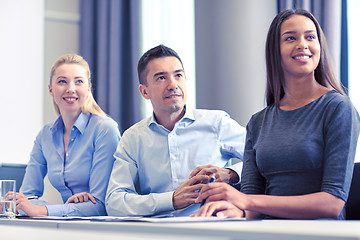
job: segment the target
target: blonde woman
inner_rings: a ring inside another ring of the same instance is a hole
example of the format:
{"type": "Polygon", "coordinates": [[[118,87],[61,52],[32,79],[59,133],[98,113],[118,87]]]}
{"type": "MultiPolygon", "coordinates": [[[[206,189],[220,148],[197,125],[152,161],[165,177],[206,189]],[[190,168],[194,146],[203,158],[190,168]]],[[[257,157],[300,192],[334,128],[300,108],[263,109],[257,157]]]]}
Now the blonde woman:
{"type": "Polygon", "coordinates": [[[59,115],[58,119],[44,126],[36,138],[20,192],[17,196],[17,209],[22,211],[29,216],[83,216],[106,215],[104,200],[108,181],[114,160],[113,154],[120,139],[117,123],[106,115],[96,103],[91,92],[90,70],[88,64],[81,56],[74,54],[68,54],[59,58],[52,67],[50,77],[49,92],[53,99],[55,110],[59,115]],[[54,188],[58,190],[65,204],[52,204],[36,199],[43,195],[44,184],[43,180],[46,174],[54,188]]]}

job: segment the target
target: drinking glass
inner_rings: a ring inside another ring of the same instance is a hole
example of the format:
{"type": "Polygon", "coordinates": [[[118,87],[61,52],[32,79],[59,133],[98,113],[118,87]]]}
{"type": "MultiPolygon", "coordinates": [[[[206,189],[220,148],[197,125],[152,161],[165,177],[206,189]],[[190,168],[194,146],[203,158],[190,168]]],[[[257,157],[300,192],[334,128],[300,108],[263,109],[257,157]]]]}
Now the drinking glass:
{"type": "Polygon", "coordinates": [[[15,218],[16,214],[16,180],[0,180],[0,218],[13,219],[15,218]]]}

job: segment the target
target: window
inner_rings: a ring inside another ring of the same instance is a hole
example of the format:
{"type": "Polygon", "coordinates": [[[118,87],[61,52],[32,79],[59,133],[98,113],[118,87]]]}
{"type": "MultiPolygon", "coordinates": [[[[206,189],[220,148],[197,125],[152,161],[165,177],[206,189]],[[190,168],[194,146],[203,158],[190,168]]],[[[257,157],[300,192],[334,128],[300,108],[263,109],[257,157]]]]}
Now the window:
{"type": "MultiPolygon", "coordinates": [[[[173,49],[179,54],[184,66],[187,79],[187,90],[188,94],[187,101],[187,105],[191,108],[195,108],[195,46],[194,5],[194,0],[154,0],[150,1],[146,0],[141,0],[141,24],[142,28],[141,33],[142,40],[141,51],[141,55],[152,47],[162,44],[173,49]]],[[[152,108],[150,102],[144,100],[144,106],[143,116],[146,117],[150,116],[152,112],[152,108]]]]}

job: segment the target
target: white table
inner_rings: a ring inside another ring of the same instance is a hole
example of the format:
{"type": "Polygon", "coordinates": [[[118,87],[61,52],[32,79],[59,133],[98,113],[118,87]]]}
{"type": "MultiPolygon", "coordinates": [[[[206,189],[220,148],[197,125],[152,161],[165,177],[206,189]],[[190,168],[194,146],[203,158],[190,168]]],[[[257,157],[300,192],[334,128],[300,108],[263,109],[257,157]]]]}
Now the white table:
{"type": "Polygon", "coordinates": [[[176,239],[217,240],[229,240],[242,239],[251,240],[255,239],[268,240],[306,240],[310,239],[317,240],[346,240],[360,240],[360,221],[332,221],[320,220],[316,221],[280,220],[243,221],[184,223],[154,223],[132,222],[106,222],[72,221],[36,220],[6,220],[0,219],[0,240],[12,239],[41,240],[63,240],[78,239],[97,240],[101,239],[112,240],[127,239],[131,240],[140,239],[155,239],[160,240],[165,239],[178,240],[176,239]]]}

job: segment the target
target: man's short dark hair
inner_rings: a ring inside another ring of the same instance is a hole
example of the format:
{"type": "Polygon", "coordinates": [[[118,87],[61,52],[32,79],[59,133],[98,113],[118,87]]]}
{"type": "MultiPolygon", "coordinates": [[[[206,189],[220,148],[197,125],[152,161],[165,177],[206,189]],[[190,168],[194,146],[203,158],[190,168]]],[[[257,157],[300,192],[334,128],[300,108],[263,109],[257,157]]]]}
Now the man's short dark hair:
{"type": "Polygon", "coordinates": [[[176,57],[180,62],[183,68],[183,64],[180,58],[176,52],[172,49],[163,45],[159,45],[149,50],[145,53],[143,54],[138,63],[138,69],[137,67],[138,73],[139,83],[142,84],[147,85],[147,79],[146,81],[147,73],[149,72],[146,71],[147,65],[151,60],[158,58],[166,57],[171,56],[176,57]]]}

